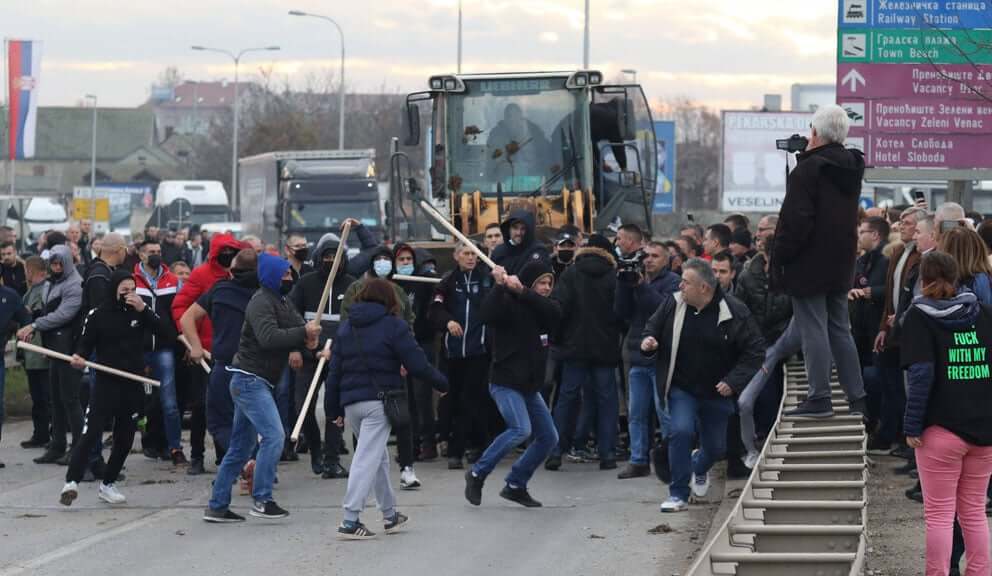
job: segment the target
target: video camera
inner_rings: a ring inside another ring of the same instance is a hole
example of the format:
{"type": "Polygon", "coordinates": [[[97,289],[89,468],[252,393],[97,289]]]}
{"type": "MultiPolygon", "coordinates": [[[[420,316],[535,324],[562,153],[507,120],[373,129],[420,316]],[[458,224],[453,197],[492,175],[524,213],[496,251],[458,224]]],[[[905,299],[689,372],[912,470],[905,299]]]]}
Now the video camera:
{"type": "Polygon", "coordinates": [[[644,262],[645,254],[643,250],[639,250],[626,257],[621,256],[617,258],[617,275],[618,281],[630,285],[635,285],[639,283],[644,272],[644,262]]]}
{"type": "Polygon", "coordinates": [[[808,139],[798,134],[794,134],[786,139],[776,139],[776,149],[784,151],[788,153],[796,153],[805,151],[809,143],[808,139]]]}

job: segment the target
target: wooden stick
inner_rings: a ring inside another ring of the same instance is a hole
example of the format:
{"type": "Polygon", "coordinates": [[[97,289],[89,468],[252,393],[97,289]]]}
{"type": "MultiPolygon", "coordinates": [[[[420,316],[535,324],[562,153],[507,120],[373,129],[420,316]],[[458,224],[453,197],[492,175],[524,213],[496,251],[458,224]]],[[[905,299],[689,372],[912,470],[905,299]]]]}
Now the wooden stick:
{"type": "Polygon", "coordinates": [[[430,204],[425,200],[421,200],[420,205],[429,216],[446,229],[461,242],[465,244],[486,264],[491,268],[496,268],[497,265],[473,242],[464,235],[430,204]]]}
{"type": "MultiPolygon", "coordinates": [[[[335,277],[340,265],[350,231],[351,223],[347,221],[344,226],[331,271],[326,281],[318,307],[317,307],[314,321],[319,324],[332,292],[332,288],[335,277]]],[[[318,260],[322,258],[321,254],[316,255],[318,260]]],[[[322,262],[315,262],[319,266],[322,262]]]]}
{"type": "Polygon", "coordinates": [[[393,280],[400,281],[416,282],[433,284],[437,284],[441,282],[440,278],[427,277],[421,276],[412,276],[406,275],[394,274],[392,277],[393,280]]]}
{"type": "MultiPolygon", "coordinates": [[[[204,357],[201,357],[199,364],[206,372],[207,374],[211,374],[211,367],[207,362],[206,357],[209,356],[209,352],[204,349],[204,357]]],[[[178,336],[178,340],[190,351],[192,351],[192,347],[190,341],[182,334],[178,336]]]]}
{"type": "MultiPolygon", "coordinates": [[[[290,436],[290,440],[294,443],[298,441],[299,435],[317,387],[321,373],[326,362],[325,358],[321,357],[318,363],[304,402],[300,411],[298,418],[290,436]]],[[[330,351],[332,340],[328,338],[323,349],[326,352],[330,351]]]]}
{"type": "MultiPolygon", "coordinates": [[[[90,368],[96,370],[111,374],[119,377],[154,386],[160,386],[160,382],[146,377],[93,362],[89,361],[85,361],[85,365],[90,368]]],[[[49,349],[29,343],[18,341],[17,346],[22,349],[44,355],[49,357],[67,362],[71,362],[72,356],[53,351],[49,349]]]]}

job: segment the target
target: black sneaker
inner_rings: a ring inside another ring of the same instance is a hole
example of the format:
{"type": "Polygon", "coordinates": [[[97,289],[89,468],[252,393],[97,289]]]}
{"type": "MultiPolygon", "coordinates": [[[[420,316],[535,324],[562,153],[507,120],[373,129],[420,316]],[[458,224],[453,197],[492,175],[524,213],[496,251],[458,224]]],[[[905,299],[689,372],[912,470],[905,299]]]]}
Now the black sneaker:
{"type": "Polygon", "coordinates": [[[37,464],[54,464],[66,453],[64,448],[60,450],[52,449],[47,450],[43,455],[37,458],[33,459],[33,462],[37,464]]]}
{"type": "Polygon", "coordinates": [[[145,458],[152,461],[158,461],[162,455],[161,450],[153,448],[143,448],[142,453],[145,458]]]}
{"type": "Polygon", "coordinates": [[[613,470],[617,468],[617,464],[616,460],[612,459],[604,459],[599,462],[599,470],[613,470]]]}
{"type": "Polygon", "coordinates": [[[883,440],[877,437],[871,437],[869,440],[867,450],[869,454],[876,455],[888,455],[891,448],[891,443],[883,440]]]}
{"type": "Polygon", "coordinates": [[[533,499],[525,488],[513,488],[506,484],[500,493],[500,496],[506,499],[517,503],[529,508],[542,506],[541,502],[533,499]]]}
{"type": "Polygon", "coordinates": [[[726,473],[728,479],[747,479],[750,475],[751,471],[739,457],[730,457],[728,461],[726,473]]]}
{"type": "Polygon", "coordinates": [[[663,484],[671,484],[671,472],[668,457],[668,448],[667,443],[663,443],[651,451],[651,458],[654,469],[655,475],[663,484]]]}
{"type": "Polygon", "coordinates": [[[463,469],[464,467],[463,463],[462,458],[458,457],[449,457],[447,466],[449,470],[454,470],[463,469]]]}
{"type": "Polygon", "coordinates": [[[71,458],[71,451],[66,451],[63,455],[58,458],[54,463],[61,466],[68,466],[70,462],[71,458]]]}
{"type": "Polygon", "coordinates": [[[287,441],[284,447],[280,460],[282,462],[294,462],[300,460],[298,455],[293,448],[291,444],[287,441]]]}
{"type": "Polygon", "coordinates": [[[313,473],[318,476],[322,475],[323,469],[323,459],[322,455],[320,451],[315,451],[310,454],[311,460],[311,468],[313,473]]]}
{"type": "Polygon", "coordinates": [[[465,455],[466,461],[470,464],[476,463],[481,456],[482,452],[479,450],[473,450],[475,449],[466,451],[465,455]]]}
{"type": "Polygon", "coordinates": [[[921,503],[924,501],[921,487],[919,481],[914,487],[906,490],[905,494],[908,499],[921,503]]]}
{"type": "Polygon", "coordinates": [[[912,458],[914,454],[912,448],[903,443],[892,449],[889,453],[890,456],[906,459],[912,458]]]}
{"type": "Polygon", "coordinates": [[[866,397],[862,397],[862,398],[849,403],[850,408],[849,413],[851,416],[856,415],[865,417],[867,413],[866,397]]]}
{"type": "Polygon", "coordinates": [[[365,525],[360,522],[355,522],[345,521],[337,528],[337,538],[344,540],[366,540],[375,538],[376,534],[367,529],[365,525]]]}
{"type": "Polygon", "coordinates": [[[237,523],[245,521],[244,517],[233,512],[226,508],[221,510],[215,510],[208,507],[205,511],[203,516],[203,520],[209,523],[237,523]]]}
{"type": "Polygon", "coordinates": [[[190,463],[187,471],[187,475],[195,476],[205,474],[206,472],[204,465],[204,462],[202,458],[194,458],[190,463]]]}
{"type": "Polygon", "coordinates": [[[0,469],[1,469],[5,468],[5,464],[1,461],[0,462],[0,469]]]}
{"type": "Polygon", "coordinates": [[[348,478],[349,472],[338,462],[326,462],[325,460],[321,477],[324,479],[341,479],[348,478]]]}
{"type": "Polygon", "coordinates": [[[20,442],[20,446],[24,449],[31,449],[44,447],[48,444],[48,440],[41,440],[33,437],[28,440],[20,442]]]}
{"type": "Polygon", "coordinates": [[[188,465],[189,462],[181,449],[174,449],[170,451],[170,457],[172,462],[174,466],[179,466],[188,465]]]}
{"type": "Polygon", "coordinates": [[[556,471],[560,469],[562,463],[560,455],[553,455],[548,457],[544,465],[545,469],[551,471],[556,471]]]}
{"type": "Polygon", "coordinates": [[[472,470],[468,470],[465,475],[466,486],[465,487],[465,496],[469,503],[478,507],[481,503],[482,495],[482,491],[485,479],[474,475],[472,470]]]}
{"type": "Polygon", "coordinates": [[[399,531],[403,529],[405,524],[409,521],[409,518],[405,515],[396,511],[392,517],[384,521],[384,532],[387,534],[391,534],[399,531]]]}
{"type": "Polygon", "coordinates": [[[834,416],[830,398],[824,398],[815,400],[807,400],[803,402],[795,408],[785,411],[782,415],[787,416],[805,418],[828,418],[834,416]]]}
{"type": "Polygon", "coordinates": [[[280,519],[289,516],[289,512],[279,506],[273,501],[271,500],[263,503],[256,501],[249,512],[250,515],[255,517],[267,519],[280,519]]]}
{"type": "Polygon", "coordinates": [[[914,470],[916,470],[916,466],[914,462],[908,461],[903,465],[892,469],[894,473],[900,475],[907,475],[914,470]]]}

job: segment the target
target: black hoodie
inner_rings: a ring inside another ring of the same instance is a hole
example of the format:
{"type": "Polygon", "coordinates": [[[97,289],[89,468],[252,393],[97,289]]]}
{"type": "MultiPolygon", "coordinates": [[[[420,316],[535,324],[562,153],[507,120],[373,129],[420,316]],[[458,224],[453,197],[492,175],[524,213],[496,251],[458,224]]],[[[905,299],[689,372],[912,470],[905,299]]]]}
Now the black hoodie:
{"type": "Polygon", "coordinates": [[[545,263],[550,263],[550,256],[546,247],[537,240],[534,215],[528,211],[521,209],[516,209],[509,216],[500,226],[505,242],[501,245],[497,246],[493,252],[492,258],[495,263],[505,268],[508,274],[514,275],[520,272],[525,264],[533,260],[539,260],[545,263]],[[522,241],[519,245],[511,245],[510,227],[517,221],[523,222],[526,226],[526,232],[522,241]]]}
{"type": "MultiPolygon", "coordinates": [[[[315,269],[304,274],[295,285],[288,298],[307,322],[314,319],[330,271],[323,268],[323,258],[328,253],[335,253],[341,241],[336,235],[329,233],[321,237],[316,246],[313,255],[315,269]]],[[[317,350],[321,350],[327,338],[332,338],[338,328],[344,295],[356,279],[346,273],[348,263],[347,252],[343,251],[343,260],[339,266],[331,291],[329,311],[325,310],[321,317],[322,332],[320,336],[317,350]]],[[[314,357],[313,351],[303,351],[304,358],[311,361],[314,357]]]]}
{"type": "Polygon", "coordinates": [[[111,275],[105,296],[101,304],[87,314],[77,346],[76,353],[84,358],[89,358],[95,349],[96,355],[96,362],[141,375],[145,369],[144,354],[145,336],[150,332],[164,339],[175,334],[171,332],[171,318],[163,319],[147,306],[140,312],[118,299],[116,292],[120,283],[126,280],[133,280],[133,275],[129,270],[120,268],[111,275]]]}
{"type": "Polygon", "coordinates": [[[616,365],[620,360],[620,321],[614,311],[614,305],[617,281],[615,258],[603,248],[587,247],[577,250],[574,264],[564,271],[551,297],[560,304],[562,318],[558,340],[558,352],[564,360],[587,361],[602,365],[616,365]]]}
{"type": "MultiPolygon", "coordinates": [[[[415,316],[414,329],[415,336],[418,342],[426,342],[433,341],[435,334],[433,327],[428,317],[428,310],[431,304],[434,290],[433,285],[421,282],[393,281],[402,289],[406,296],[408,305],[412,308],[415,316]]],[[[436,274],[426,274],[420,271],[422,263],[422,254],[408,244],[400,242],[395,245],[393,251],[393,272],[397,275],[397,257],[402,250],[413,252],[414,262],[414,275],[436,277],[436,274]]]]}
{"type": "Polygon", "coordinates": [[[841,144],[830,144],[799,154],[797,167],[789,174],[786,196],[780,211],[771,258],[770,272],[773,285],[796,297],[806,297],[835,292],[847,292],[852,285],[857,251],[858,208],[864,169],[864,156],[859,150],[847,149],[841,144]]]}

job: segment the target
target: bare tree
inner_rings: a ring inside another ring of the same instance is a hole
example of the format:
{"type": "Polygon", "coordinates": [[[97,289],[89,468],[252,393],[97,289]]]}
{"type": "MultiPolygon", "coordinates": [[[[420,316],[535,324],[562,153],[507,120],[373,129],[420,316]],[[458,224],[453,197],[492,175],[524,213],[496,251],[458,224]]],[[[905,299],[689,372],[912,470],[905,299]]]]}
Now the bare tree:
{"type": "Polygon", "coordinates": [[[685,97],[656,103],[653,114],[657,117],[673,119],[676,125],[676,163],[677,167],[676,182],[677,206],[685,210],[714,210],[719,208],[719,167],[721,148],[721,118],[716,112],[685,97]]]}

